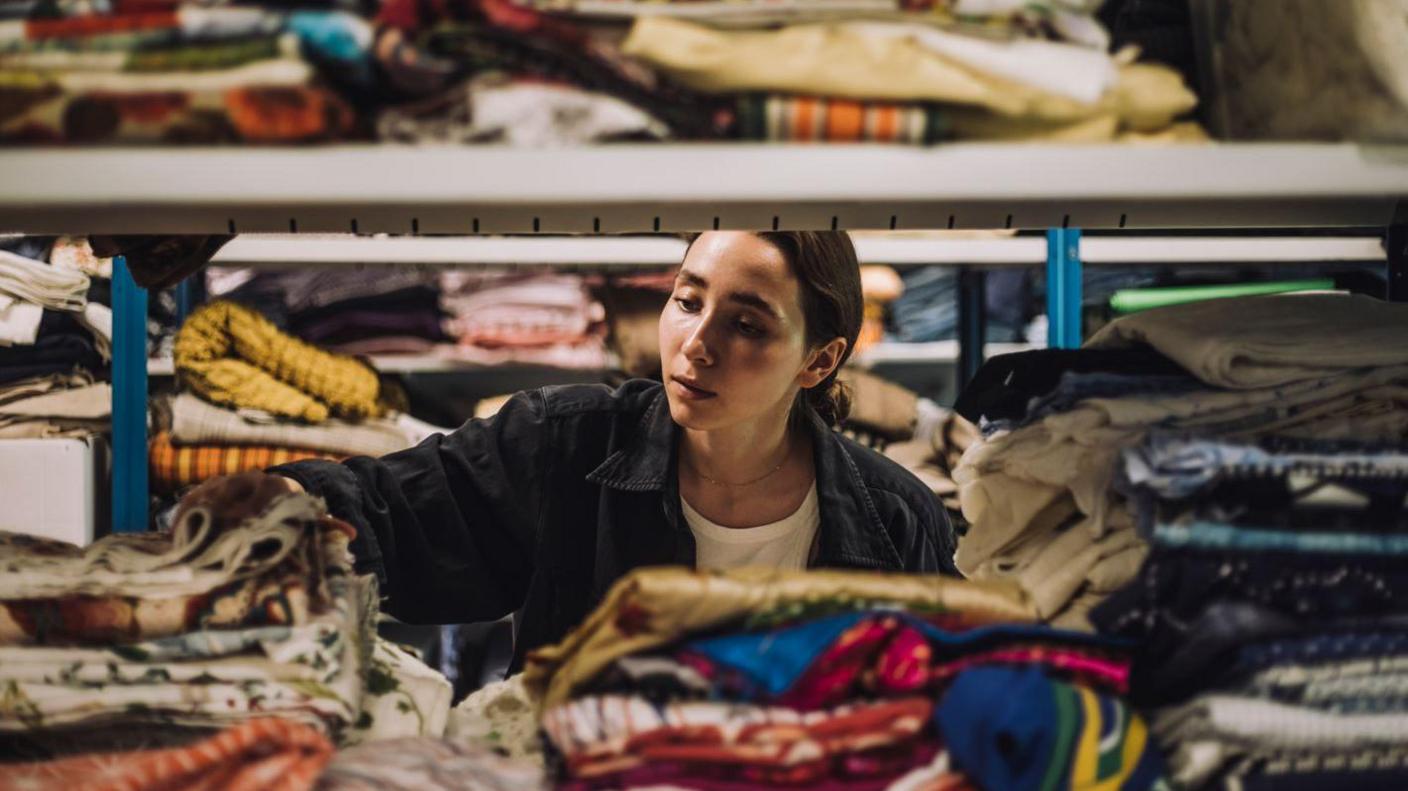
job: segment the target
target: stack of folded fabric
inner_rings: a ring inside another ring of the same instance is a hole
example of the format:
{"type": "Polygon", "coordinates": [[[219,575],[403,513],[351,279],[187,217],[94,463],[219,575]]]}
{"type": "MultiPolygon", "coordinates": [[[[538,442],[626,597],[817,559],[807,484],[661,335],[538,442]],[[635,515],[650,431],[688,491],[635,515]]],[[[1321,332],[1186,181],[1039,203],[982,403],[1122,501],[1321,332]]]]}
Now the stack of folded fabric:
{"type": "Polygon", "coordinates": [[[405,266],[351,266],[345,267],[267,271],[244,269],[223,269],[209,273],[207,280],[209,296],[240,302],[258,310],[280,328],[292,335],[335,352],[352,355],[423,354],[448,338],[443,331],[436,272],[405,266]]]}
{"type": "Polygon", "coordinates": [[[166,493],[219,475],[257,469],[304,458],[340,458],[356,455],[382,455],[410,447],[439,429],[389,409],[377,373],[365,362],[319,349],[278,331],[267,319],[247,306],[216,300],[193,312],[179,331],[175,344],[175,366],[185,390],[171,400],[169,426],[155,435],[149,449],[154,488],[166,493]]]}
{"type": "Polygon", "coordinates": [[[1210,439],[1241,440],[1282,437],[1402,442],[1408,435],[1408,407],[1401,388],[1408,379],[1408,352],[1399,341],[1408,331],[1408,308],[1361,296],[1323,294],[1255,297],[1208,301],[1143,312],[1111,322],[1080,351],[1047,350],[993,358],[961,397],[957,411],[983,423],[985,438],[967,451],[955,473],[963,512],[972,527],[959,543],[955,563],[969,577],[1015,579],[1029,592],[1041,618],[1065,625],[1089,627],[1084,617],[1091,607],[1134,578],[1149,547],[1137,529],[1127,495],[1114,488],[1120,453],[1142,442],[1151,429],[1191,432],[1210,439]]]}
{"type": "Polygon", "coordinates": [[[1153,732],[1170,754],[1174,777],[1186,786],[1247,789],[1332,788],[1395,789],[1408,782],[1408,763],[1403,752],[1408,683],[1408,581],[1402,562],[1408,551],[1403,503],[1408,491],[1408,447],[1399,434],[1395,443],[1277,437],[1251,441],[1159,432],[1122,455],[1121,483],[1134,496],[1141,526],[1151,538],[1153,550],[1137,581],[1099,606],[1091,615],[1100,630],[1140,640],[1134,684],[1141,704],[1155,708],[1153,732]]]}
{"type": "Polygon", "coordinates": [[[1129,667],[1116,642],[1035,625],[1029,606],[1016,587],[932,577],[747,569],[723,574],[652,568],[620,580],[590,617],[561,643],[529,654],[524,683],[543,703],[542,725],[560,772],[561,787],[579,789],[660,786],[696,789],[763,787],[942,789],[980,788],[1152,788],[1161,780],[1162,764],[1140,720],[1121,699],[1129,667]]]}
{"type": "Polygon", "coordinates": [[[111,352],[111,313],[105,306],[87,301],[91,278],[82,272],[57,267],[0,249],[0,438],[36,438],[85,436],[106,431],[109,425],[111,386],[98,380],[107,376],[106,358],[111,352]]]}
{"type": "Polygon", "coordinates": [[[605,335],[605,309],[592,295],[587,278],[580,275],[563,273],[518,274],[487,271],[455,270],[441,274],[441,305],[449,315],[444,328],[456,341],[454,346],[441,349],[441,353],[454,359],[479,364],[528,363],[566,368],[595,369],[606,368],[605,335]]]}
{"type": "Polygon", "coordinates": [[[12,534],[0,534],[0,684],[5,691],[0,717],[7,753],[54,758],[68,753],[180,744],[213,730],[271,717],[306,726],[339,745],[390,738],[440,736],[449,713],[449,683],[398,648],[377,639],[373,626],[377,613],[375,579],[352,573],[351,528],[327,515],[320,499],[287,492],[277,478],[255,473],[211,482],[182,502],[170,533],[110,535],[85,548],[12,534]]]}
{"type": "Polygon", "coordinates": [[[370,24],[352,13],[321,10],[275,10],[256,5],[242,7],[157,0],[135,4],[116,4],[118,11],[96,12],[91,4],[41,4],[24,18],[0,21],[0,84],[11,100],[0,122],[0,140],[31,143],[282,142],[329,140],[347,137],[356,121],[346,100],[319,84],[319,72],[344,81],[369,70],[370,24]]]}
{"type": "Polygon", "coordinates": [[[782,5],[772,2],[575,2],[571,0],[539,0],[534,4],[579,14],[634,18],[634,24],[621,50],[691,89],[735,99],[739,136],[754,140],[929,143],[947,139],[1105,140],[1153,135],[1198,138],[1202,134],[1175,121],[1197,102],[1176,72],[1161,66],[1133,62],[1136,52],[1108,53],[1109,37],[1092,15],[1099,0],[940,0],[936,2],[832,2],[782,5]]]}

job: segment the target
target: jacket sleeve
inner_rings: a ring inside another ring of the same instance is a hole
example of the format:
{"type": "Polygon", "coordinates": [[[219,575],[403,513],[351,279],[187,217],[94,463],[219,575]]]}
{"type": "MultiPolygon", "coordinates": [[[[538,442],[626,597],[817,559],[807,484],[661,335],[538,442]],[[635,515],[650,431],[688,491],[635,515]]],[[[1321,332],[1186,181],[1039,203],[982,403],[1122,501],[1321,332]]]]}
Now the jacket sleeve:
{"type": "Polygon", "coordinates": [[[308,491],[325,499],[330,513],[354,525],[359,533],[352,546],[358,572],[376,574],[382,588],[384,610],[409,623],[463,623],[495,619],[520,607],[526,595],[540,523],[552,443],[544,396],[538,390],[515,395],[489,420],[474,419],[448,435],[435,435],[412,448],[379,458],[357,457],[342,462],[304,461],[273,468],[270,472],[293,478],[308,491]]]}

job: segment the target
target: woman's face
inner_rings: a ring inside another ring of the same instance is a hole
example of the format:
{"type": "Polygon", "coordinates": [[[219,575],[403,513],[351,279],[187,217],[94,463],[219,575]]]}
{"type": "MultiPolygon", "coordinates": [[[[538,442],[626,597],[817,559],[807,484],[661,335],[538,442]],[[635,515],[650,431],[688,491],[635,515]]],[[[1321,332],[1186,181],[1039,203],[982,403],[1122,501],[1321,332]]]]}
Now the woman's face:
{"type": "Polygon", "coordinates": [[[662,372],[672,417],[679,425],[696,430],[716,430],[789,408],[798,388],[818,384],[829,372],[812,370],[818,354],[807,347],[800,286],[781,252],[769,243],[747,232],[712,232],[701,235],[690,248],[677,277],[671,299],[660,316],[659,327],[662,372]]]}

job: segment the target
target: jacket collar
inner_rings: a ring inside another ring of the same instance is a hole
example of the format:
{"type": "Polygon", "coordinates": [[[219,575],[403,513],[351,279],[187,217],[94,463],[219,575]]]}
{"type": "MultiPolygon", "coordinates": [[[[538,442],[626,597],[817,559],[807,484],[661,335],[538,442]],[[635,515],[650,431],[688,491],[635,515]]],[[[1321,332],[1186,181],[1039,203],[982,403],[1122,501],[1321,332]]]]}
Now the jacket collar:
{"type": "MultiPolygon", "coordinates": [[[[810,408],[804,414],[805,425],[812,437],[821,521],[817,565],[900,570],[904,566],[858,468],[840,436],[823,423],[810,408]]],[[[675,463],[679,429],[670,416],[667,397],[662,388],[640,419],[631,436],[586,478],[590,481],[612,489],[629,492],[660,491],[664,497],[679,498],[675,463]]],[[[677,508],[667,508],[667,513],[678,513],[677,508]]]]}

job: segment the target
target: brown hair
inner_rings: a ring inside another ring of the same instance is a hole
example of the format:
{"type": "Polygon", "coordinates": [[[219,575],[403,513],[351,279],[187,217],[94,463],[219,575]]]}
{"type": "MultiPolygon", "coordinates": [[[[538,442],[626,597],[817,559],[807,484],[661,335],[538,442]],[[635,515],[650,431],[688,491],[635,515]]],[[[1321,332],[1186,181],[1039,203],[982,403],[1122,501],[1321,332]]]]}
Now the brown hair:
{"type": "Polygon", "coordinates": [[[818,347],[837,337],[846,339],[846,347],[835,370],[823,381],[799,394],[799,402],[810,406],[829,426],[839,425],[849,413],[850,398],[843,385],[837,381],[837,375],[854,350],[862,324],[864,308],[859,266],[854,246],[848,234],[842,231],[816,232],[761,232],[757,235],[777,248],[788,262],[800,285],[808,347],[818,347]]]}

